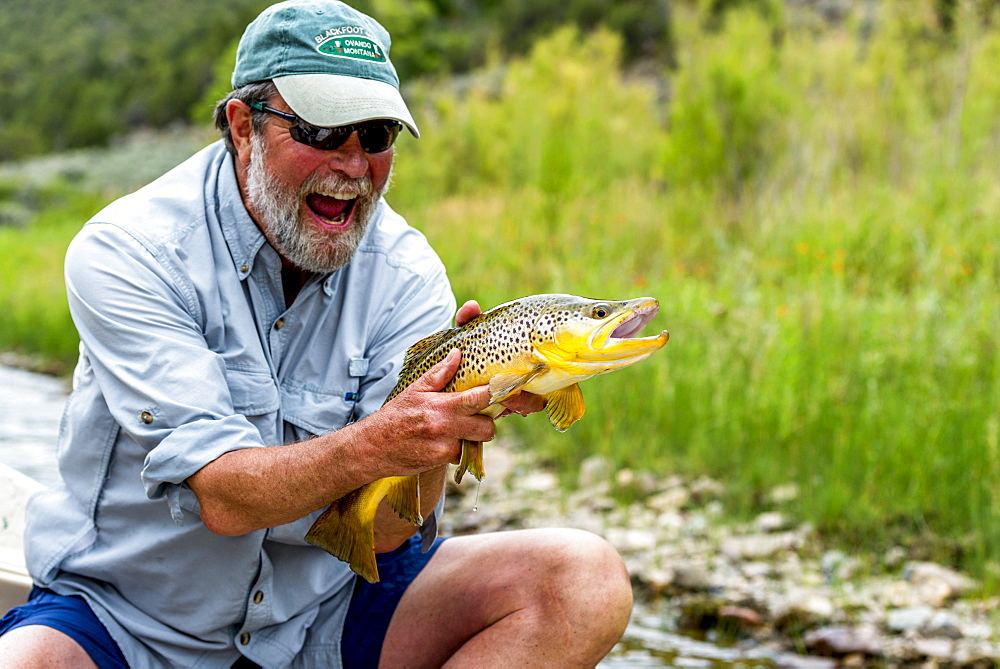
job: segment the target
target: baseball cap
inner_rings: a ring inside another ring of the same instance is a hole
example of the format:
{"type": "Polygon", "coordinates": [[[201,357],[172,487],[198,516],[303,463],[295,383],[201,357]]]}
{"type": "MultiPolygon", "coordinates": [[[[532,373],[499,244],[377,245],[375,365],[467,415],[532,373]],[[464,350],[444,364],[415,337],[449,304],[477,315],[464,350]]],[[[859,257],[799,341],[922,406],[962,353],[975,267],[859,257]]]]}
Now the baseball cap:
{"type": "Polygon", "coordinates": [[[399,78],[389,58],[390,37],[387,31],[374,19],[337,0],[286,0],[264,10],[246,29],[239,43],[232,81],[233,89],[250,83],[271,80],[293,112],[307,122],[319,126],[338,126],[375,119],[394,119],[403,123],[416,138],[420,134],[399,91],[399,78]]]}

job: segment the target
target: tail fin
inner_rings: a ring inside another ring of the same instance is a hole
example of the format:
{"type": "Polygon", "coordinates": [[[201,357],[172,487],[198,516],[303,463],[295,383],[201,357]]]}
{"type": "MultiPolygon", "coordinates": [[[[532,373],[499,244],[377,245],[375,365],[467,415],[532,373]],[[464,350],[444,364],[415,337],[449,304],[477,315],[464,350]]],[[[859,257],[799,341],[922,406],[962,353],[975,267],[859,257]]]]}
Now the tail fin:
{"type": "Polygon", "coordinates": [[[308,542],[321,548],[347,563],[353,571],[372,583],[379,581],[374,544],[374,521],[379,502],[387,496],[391,506],[404,519],[417,525],[422,523],[420,511],[418,476],[384,478],[365,485],[331,504],[329,508],[317,518],[305,537],[308,542]]]}
{"type": "Polygon", "coordinates": [[[461,483],[463,477],[466,471],[471,472],[474,477],[480,481],[484,478],[485,474],[482,456],[482,443],[463,440],[461,444],[462,449],[460,462],[454,476],[456,483],[461,483]]]}

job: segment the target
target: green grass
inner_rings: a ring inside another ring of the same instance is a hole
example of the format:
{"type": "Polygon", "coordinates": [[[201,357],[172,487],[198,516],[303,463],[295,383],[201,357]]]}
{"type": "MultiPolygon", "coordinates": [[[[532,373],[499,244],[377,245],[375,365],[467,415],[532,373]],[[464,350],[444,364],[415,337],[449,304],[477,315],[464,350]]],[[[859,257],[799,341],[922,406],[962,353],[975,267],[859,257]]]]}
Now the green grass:
{"type": "Polygon", "coordinates": [[[889,5],[882,29],[865,45],[849,29],[802,34],[791,30],[776,44],[770,27],[754,13],[734,14],[720,33],[704,33],[691,16],[679,15],[680,70],[670,80],[671,102],[661,102],[659,86],[619,75],[613,38],[560,32],[496,78],[455,96],[427,90],[419,113],[424,138],[402,144],[393,204],[424,230],[443,256],[460,299],[475,298],[488,305],[535,292],[560,291],[614,299],[652,294],[663,304],[656,325],[672,331],[667,347],[640,366],[583,384],[590,411],[567,435],[552,432],[543,419],[516,422],[526,447],[543,452],[570,480],[581,459],[602,452],[620,467],[716,476],[726,483],[737,508],[754,513],[774,486],[794,481],[803,492],[789,510],[849,544],[876,550],[903,541],[918,555],[956,561],[982,577],[991,591],[1000,586],[1000,452],[997,445],[1000,420],[1000,262],[996,221],[1000,220],[1000,85],[1000,35],[968,24],[954,47],[895,31],[907,18],[904,5],[889,5]]]}
{"type": "Polygon", "coordinates": [[[62,272],[66,247],[74,234],[103,204],[103,199],[93,194],[68,192],[47,196],[37,203],[43,210],[34,216],[30,226],[0,227],[0,248],[4,248],[4,261],[0,267],[0,313],[4,313],[4,324],[0,331],[0,350],[13,351],[33,356],[42,356],[48,359],[45,368],[62,373],[68,372],[76,357],[79,340],[67,306],[62,272]]]}
{"type": "MultiPolygon", "coordinates": [[[[1000,290],[1000,187],[1000,33],[963,16],[953,39],[942,41],[923,29],[925,3],[883,2],[870,39],[859,22],[817,31],[786,25],[779,32],[756,12],[731,12],[721,30],[707,33],[691,8],[676,10],[679,69],[657,82],[621,74],[618,42],[607,34],[555,33],[523,60],[496,64],[462,91],[431,82],[408,91],[423,137],[400,139],[392,205],[426,233],[444,258],[459,299],[477,298],[486,307],[528,293],[559,291],[614,299],[649,294],[661,300],[661,314],[652,326],[671,330],[671,343],[642,365],[584,383],[589,412],[567,434],[556,434],[541,417],[503,423],[571,479],[583,457],[602,452],[619,466],[667,474],[709,474],[726,483],[734,511],[748,515],[766,506],[769,490],[791,481],[802,491],[786,510],[850,546],[878,551],[903,542],[917,555],[953,561],[983,579],[988,593],[1000,591],[1000,290]]],[[[66,356],[72,339],[61,292],[61,253],[71,233],[97,204],[83,197],[64,204],[26,231],[0,230],[7,258],[0,281],[0,303],[8,317],[0,347],[32,348],[66,356]]]]}

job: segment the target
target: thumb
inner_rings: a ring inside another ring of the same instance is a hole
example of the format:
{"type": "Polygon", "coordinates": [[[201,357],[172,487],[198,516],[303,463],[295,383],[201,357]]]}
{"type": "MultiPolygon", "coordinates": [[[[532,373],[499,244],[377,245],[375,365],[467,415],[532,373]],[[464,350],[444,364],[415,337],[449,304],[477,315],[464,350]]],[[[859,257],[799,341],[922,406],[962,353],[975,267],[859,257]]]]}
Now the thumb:
{"type": "Polygon", "coordinates": [[[460,364],[462,354],[460,349],[452,349],[444,359],[432,367],[419,378],[411,384],[410,388],[416,391],[429,392],[436,392],[442,390],[454,376],[460,364]]]}

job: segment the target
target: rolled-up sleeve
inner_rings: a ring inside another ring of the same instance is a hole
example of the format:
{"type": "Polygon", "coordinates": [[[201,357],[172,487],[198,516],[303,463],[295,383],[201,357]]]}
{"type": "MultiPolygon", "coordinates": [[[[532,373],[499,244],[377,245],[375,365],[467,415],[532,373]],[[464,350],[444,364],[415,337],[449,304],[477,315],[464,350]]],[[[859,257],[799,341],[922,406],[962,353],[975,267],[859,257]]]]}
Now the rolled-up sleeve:
{"type": "MultiPolygon", "coordinates": [[[[201,468],[228,451],[263,445],[260,433],[248,418],[236,411],[223,357],[208,347],[203,331],[201,308],[193,285],[170,265],[155,246],[114,225],[91,222],[77,237],[67,251],[66,280],[69,303],[86,355],[113,417],[129,437],[147,451],[141,477],[148,498],[168,497],[173,517],[178,518],[179,496],[172,490],[201,468]]],[[[277,408],[277,393],[269,376],[255,386],[254,400],[268,405],[270,393],[277,408]]]]}

